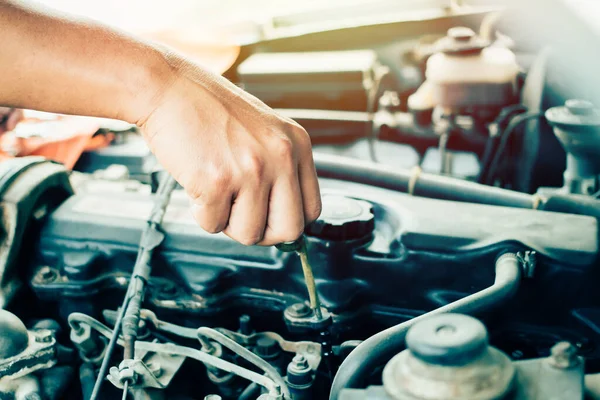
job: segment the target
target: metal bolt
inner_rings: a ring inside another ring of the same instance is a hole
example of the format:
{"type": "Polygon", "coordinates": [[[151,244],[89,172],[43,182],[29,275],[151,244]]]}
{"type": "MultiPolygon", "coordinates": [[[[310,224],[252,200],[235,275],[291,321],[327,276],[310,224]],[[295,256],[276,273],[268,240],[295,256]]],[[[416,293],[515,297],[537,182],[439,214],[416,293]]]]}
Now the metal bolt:
{"type": "Polygon", "coordinates": [[[244,335],[250,335],[252,332],[251,325],[251,317],[248,315],[241,315],[239,319],[239,332],[244,335]]]}
{"type": "Polygon", "coordinates": [[[51,331],[47,330],[40,330],[35,333],[35,341],[39,343],[48,343],[52,341],[53,340],[53,336],[51,331]]]}
{"type": "Polygon", "coordinates": [[[551,355],[549,359],[550,364],[555,368],[566,369],[573,367],[579,364],[579,358],[577,355],[577,348],[570,343],[565,341],[555,344],[551,349],[551,355]]]}
{"type": "Polygon", "coordinates": [[[48,266],[44,266],[39,270],[38,275],[42,281],[46,282],[50,282],[55,281],[58,275],[56,271],[55,270],[48,266]]]}
{"type": "Polygon", "coordinates": [[[149,362],[147,365],[147,366],[149,370],[157,378],[161,376],[163,371],[162,370],[160,363],[156,362],[149,362]]]}
{"type": "Polygon", "coordinates": [[[299,354],[298,354],[293,358],[292,362],[296,368],[297,367],[299,369],[305,369],[309,367],[308,363],[306,359],[303,355],[299,354]]]}
{"type": "Polygon", "coordinates": [[[306,303],[296,303],[292,305],[288,308],[289,315],[293,317],[300,318],[308,316],[311,312],[311,310],[306,303]]]}

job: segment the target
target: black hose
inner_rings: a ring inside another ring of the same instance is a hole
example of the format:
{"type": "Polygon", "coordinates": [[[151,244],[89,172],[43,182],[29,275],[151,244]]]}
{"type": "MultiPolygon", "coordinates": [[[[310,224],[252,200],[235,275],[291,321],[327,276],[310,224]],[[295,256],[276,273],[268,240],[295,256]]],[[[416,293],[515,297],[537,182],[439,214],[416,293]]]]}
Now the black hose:
{"type": "Polygon", "coordinates": [[[80,382],[82,391],[83,399],[86,400],[90,398],[94,389],[96,379],[96,375],[93,364],[88,363],[83,363],[80,367],[79,372],[80,382]]]}
{"type": "Polygon", "coordinates": [[[238,399],[239,400],[253,400],[257,399],[260,395],[261,388],[258,384],[253,382],[254,383],[249,384],[240,395],[238,399]]]}
{"type": "Polygon", "coordinates": [[[517,128],[523,123],[533,118],[538,118],[542,115],[538,112],[527,112],[516,116],[512,119],[506,128],[501,134],[499,143],[495,153],[491,161],[487,171],[483,171],[485,178],[482,183],[492,184],[504,151],[508,143],[508,141],[517,128]]]}
{"type": "Polygon", "coordinates": [[[515,253],[506,253],[497,259],[495,265],[496,277],[493,285],[481,291],[417,317],[382,331],[364,341],[351,352],[341,365],[335,377],[330,394],[329,400],[337,400],[343,389],[360,387],[362,380],[370,374],[374,369],[388,360],[394,355],[403,350],[405,336],[410,327],[422,320],[433,315],[454,312],[468,314],[475,314],[487,310],[512,297],[516,292],[519,286],[521,275],[521,261],[515,253]]]}
{"type": "Polygon", "coordinates": [[[535,208],[536,201],[534,197],[528,194],[483,185],[455,178],[424,173],[417,170],[408,170],[396,169],[392,172],[386,167],[371,162],[321,153],[314,153],[314,160],[317,171],[320,177],[350,181],[406,192],[419,196],[450,200],[530,209],[535,208]]]}

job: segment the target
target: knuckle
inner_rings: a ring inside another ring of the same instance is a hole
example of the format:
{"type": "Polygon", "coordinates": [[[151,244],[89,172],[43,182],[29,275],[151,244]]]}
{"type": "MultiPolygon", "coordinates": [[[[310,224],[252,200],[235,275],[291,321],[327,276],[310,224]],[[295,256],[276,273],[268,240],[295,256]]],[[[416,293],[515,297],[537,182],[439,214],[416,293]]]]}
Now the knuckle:
{"type": "Polygon", "coordinates": [[[204,187],[198,179],[193,179],[189,180],[180,180],[189,197],[193,200],[197,200],[204,197],[204,187]]]}
{"type": "Polygon", "coordinates": [[[273,150],[277,156],[284,160],[293,160],[294,156],[294,148],[292,140],[286,136],[280,136],[274,140],[273,145],[273,150]]]}
{"type": "Polygon", "coordinates": [[[265,173],[266,165],[265,160],[257,154],[250,154],[245,157],[243,166],[245,173],[251,177],[259,179],[263,178],[265,173]]]}
{"type": "Polygon", "coordinates": [[[305,149],[310,149],[312,148],[312,144],[310,136],[304,128],[300,127],[297,127],[299,128],[295,130],[295,136],[296,140],[301,148],[307,150],[305,149]]]}
{"type": "Polygon", "coordinates": [[[227,172],[222,169],[212,169],[208,177],[207,182],[212,188],[215,192],[220,193],[228,188],[231,182],[231,175],[227,172]]]}

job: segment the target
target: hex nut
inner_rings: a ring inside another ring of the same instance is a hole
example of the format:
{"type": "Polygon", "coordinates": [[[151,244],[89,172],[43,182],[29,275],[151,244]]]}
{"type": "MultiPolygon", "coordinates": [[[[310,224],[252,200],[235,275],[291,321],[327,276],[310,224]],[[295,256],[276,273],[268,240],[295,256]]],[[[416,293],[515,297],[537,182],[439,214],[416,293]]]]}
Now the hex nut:
{"type": "Polygon", "coordinates": [[[81,324],[78,330],[72,329],[70,335],[70,339],[80,352],[87,356],[88,356],[98,353],[98,345],[97,341],[93,337],[91,328],[89,325],[81,324]]]}

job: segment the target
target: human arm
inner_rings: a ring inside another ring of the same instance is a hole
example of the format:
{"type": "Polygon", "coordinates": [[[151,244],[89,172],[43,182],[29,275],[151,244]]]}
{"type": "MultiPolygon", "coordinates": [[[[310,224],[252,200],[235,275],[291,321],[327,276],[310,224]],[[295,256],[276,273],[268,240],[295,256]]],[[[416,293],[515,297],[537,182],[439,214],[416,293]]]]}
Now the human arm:
{"type": "Polygon", "coordinates": [[[224,233],[243,243],[268,245],[297,238],[307,224],[320,214],[320,198],[309,138],[304,129],[292,121],[277,115],[269,107],[223,78],[200,68],[179,55],[90,21],[76,19],[5,0],[0,0],[0,105],[36,109],[45,111],[121,119],[139,125],[148,144],[160,162],[186,190],[192,199],[194,217],[206,231],[224,233]]]}

